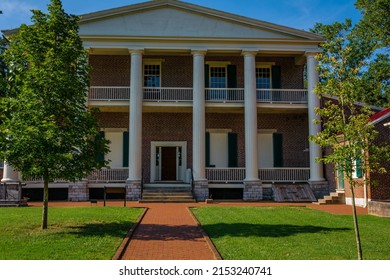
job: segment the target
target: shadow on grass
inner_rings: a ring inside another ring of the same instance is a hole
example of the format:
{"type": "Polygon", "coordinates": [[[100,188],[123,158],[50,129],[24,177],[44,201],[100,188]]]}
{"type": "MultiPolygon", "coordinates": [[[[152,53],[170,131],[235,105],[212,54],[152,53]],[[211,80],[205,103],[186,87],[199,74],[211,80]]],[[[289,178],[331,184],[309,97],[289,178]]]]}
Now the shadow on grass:
{"type": "Polygon", "coordinates": [[[68,234],[84,236],[88,237],[97,236],[105,236],[120,237],[124,237],[131,228],[133,224],[129,222],[112,222],[108,223],[94,223],[77,226],[70,226],[66,228],[69,229],[68,234]]]}
{"type": "Polygon", "coordinates": [[[353,229],[349,228],[333,228],[318,226],[305,225],[305,226],[286,224],[256,224],[236,223],[232,224],[218,223],[219,224],[203,225],[203,228],[210,236],[214,238],[226,236],[239,237],[248,237],[252,236],[261,237],[284,237],[297,235],[301,234],[312,233],[321,233],[332,232],[349,231],[353,229]]]}

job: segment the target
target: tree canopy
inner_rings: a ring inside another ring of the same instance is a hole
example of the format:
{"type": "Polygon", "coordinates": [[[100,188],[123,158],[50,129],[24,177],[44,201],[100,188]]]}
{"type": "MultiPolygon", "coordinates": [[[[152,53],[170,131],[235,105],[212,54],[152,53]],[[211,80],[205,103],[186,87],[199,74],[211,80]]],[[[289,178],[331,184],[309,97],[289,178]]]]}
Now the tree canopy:
{"type": "Polygon", "coordinates": [[[48,182],[59,178],[71,181],[78,181],[85,177],[89,172],[106,164],[95,160],[96,153],[104,153],[108,152],[107,141],[101,138],[94,139],[100,130],[94,112],[88,110],[86,106],[86,93],[89,83],[89,75],[88,56],[78,35],[78,17],[65,13],[60,0],[52,0],[48,7],[48,14],[33,9],[32,26],[22,25],[16,34],[10,37],[9,47],[3,55],[7,68],[6,74],[5,97],[1,98],[0,109],[4,117],[0,125],[0,157],[5,160],[17,170],[22,172],[24,178],[43,178],[45,183],[44,204],[47,199],[47,188],[48,182]]]}

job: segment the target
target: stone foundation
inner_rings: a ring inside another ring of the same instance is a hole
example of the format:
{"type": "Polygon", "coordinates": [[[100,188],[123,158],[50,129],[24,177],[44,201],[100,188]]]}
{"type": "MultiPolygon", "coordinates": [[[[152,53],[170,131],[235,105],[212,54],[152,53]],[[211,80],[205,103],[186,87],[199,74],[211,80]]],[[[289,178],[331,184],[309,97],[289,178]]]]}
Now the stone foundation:
{"type": "Polygon", "coordinates": [[[126,199],[132,201],[137,201],[141,199],[141,181],[127,181],[126,184],[126,199]]]}
{"type": "Polygon", "coordinates": [[[202,181],[194,181],[194,195],[196,200],[199,201],[204,201],[209,198],[209,194],[208,181],[206,180],[202,181]]]}
{"type": "Polygon", "coordinates": [[[80,182],[76,182],[72,184],[69,185],[68,190],[68,200],[71,201],[88,201],[89,199],[89,190],[87,186],[87,182],[86,181],[82,181],[80,182]]]}
{"type": "Polygon", "coordinates": [[[263,195],[262,184],[260,181],[246,181],[244,183],[243,200],[246,201],[258,201],[263,199],[263,195]]]}
{"type": "Polygon", "coordinates": [[[327,181],[317,182],[310,182],[309,180],[309,185],[316,199],[321,199],[325,196],[330,194],[330,190],[329,185],[327,181]]]}
{"type": "Polygon", "coordinates": [[[390,217],[390,201],[372,201],[368,202],[368,212],[371,216],[372,215],[383,217],[390,217]]]}

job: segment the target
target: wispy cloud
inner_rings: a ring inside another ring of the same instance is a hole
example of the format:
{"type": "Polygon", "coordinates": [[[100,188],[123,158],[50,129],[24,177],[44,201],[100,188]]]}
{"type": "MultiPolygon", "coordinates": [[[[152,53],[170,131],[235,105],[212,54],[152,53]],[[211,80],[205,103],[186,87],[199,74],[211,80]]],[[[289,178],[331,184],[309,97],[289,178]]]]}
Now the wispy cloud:
{"type": "Polygon", "coordinates": [[[37,9],[38,7],[31,3],[25,1],[17,0],[0,0],[0,10],[4,13],[0,17],[0,24],[1,24],[0,28],[3,29],[3,25],[6,28],[12,28],[17,27],[21,24],[26,23],[26,18],[30,18],[32,14],[31,11],[33,9],[37,9]]]}

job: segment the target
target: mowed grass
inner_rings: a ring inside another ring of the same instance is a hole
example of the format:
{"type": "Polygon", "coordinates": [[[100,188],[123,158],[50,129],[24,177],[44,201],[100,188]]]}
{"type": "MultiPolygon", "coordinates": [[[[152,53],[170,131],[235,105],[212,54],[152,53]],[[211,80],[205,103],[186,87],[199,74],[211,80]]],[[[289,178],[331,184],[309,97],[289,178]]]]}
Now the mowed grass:
{"type": "Polygon", "coordinates": [[[143,210],[138,208],[110,207],[51,208],[49,208],[48,230],[40,230],[42,212],[41,208],[27,208],[0,208],[0,260],[96,260],[100,259],[105,260],[111,259],[127,233],[143,210]]]}
{"type": "MultiPolygon", "coordinates": [[[[340,259],[349,260],[357,259],[357,255],[352,216],[331,214],[303,207],[204,207],[200,208],[193,208],[192,210],[224,259],[237,260],[253,260],[257,259],[272,260],[336,260],[340,259]]],[[[390,260],[390,219],[365,215],[358,217],[364,258],[376,260],[390,260]]]]}

